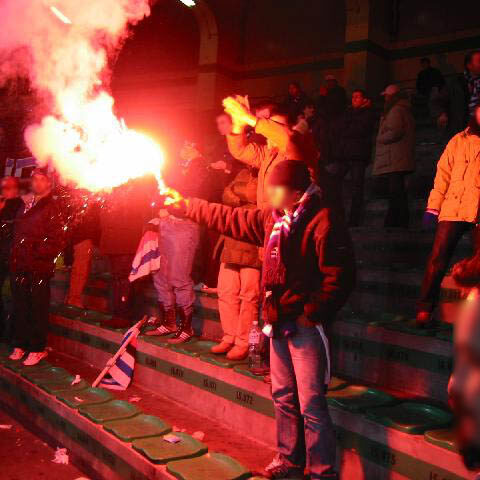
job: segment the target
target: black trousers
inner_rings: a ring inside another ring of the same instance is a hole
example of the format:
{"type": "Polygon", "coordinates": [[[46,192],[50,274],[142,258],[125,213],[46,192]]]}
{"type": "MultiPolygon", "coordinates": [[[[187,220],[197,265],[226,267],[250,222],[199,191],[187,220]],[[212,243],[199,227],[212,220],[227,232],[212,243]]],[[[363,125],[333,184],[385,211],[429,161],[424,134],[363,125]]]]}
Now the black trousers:
{"type": "Polygon", "coordinates": [[[13,305],[13,316],[12,320],[11,347],[18,347],[29,352],[42,352],[46,347],[47,343],[48,325],[50,301],[50,276],[33,273],[11,273],[11,285],[13,305]]]}
{"type": "Polygon", "coordinates": [[[351,193],[352,195],[348,221],[349,226],[360,226],[363,218],[364,202],[364,195],[365,173],[367,162],[359,160],[345,160],[343,161],[337,161],[334,175],[339,180],[340,186],[348,172],[350,172],[352,184],[351,187],[351,193]]]}
{"type": "Polygon", "coordinates": [[[410,218],[407,191],[406,193],[405,178],[408,173],[402,172],[393,172],[384,175],[388,182],[388,199],[389,203],[387,213],[385,218],[384,225],[386,228],[393,227],[408,227],[410,218]]]}
{"type": "Polygon", "coordinates": [[[474,247],[474,251],[480,248],[480,227],[468,222],[444,221],[440,221],[437,227],[436,233],[432,250],[428,260],[422,284],[420,298],[417,305],[417,311],[423,311],[432,312],[438,303],[441,283],[448,268],[458,242],[466,231],[472,230],[474,247]]]}

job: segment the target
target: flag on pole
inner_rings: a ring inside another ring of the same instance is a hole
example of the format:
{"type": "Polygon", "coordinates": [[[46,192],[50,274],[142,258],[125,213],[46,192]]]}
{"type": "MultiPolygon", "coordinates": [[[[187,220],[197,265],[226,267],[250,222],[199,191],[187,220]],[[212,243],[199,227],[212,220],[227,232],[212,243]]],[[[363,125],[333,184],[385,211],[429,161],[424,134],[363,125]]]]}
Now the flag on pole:
{"type": "Polygon", "coordinates": [[[129,329],[125,334],[122,340],[119,351],[124,350],[118,357],[107,373],[100,382],[100,386],[104,388],[118,390],[126,390],[130,383],[133,377],[135,362],[135,355],[137,343],[137,338],[140,333],[140,322],[129,329]]]}

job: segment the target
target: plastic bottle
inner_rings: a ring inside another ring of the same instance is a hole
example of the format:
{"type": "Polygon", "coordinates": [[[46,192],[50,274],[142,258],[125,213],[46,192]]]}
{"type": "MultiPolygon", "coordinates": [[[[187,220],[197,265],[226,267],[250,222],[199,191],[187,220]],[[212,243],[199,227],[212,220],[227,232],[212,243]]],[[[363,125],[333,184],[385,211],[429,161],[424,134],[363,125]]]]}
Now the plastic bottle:
{"type": "Polygon", "coordinates": [[[249,369],[261,369],[263,365],[263,361],[261,339],[262,332],[258,325],[258,321],[254,321],[250,330],[249,335],[249,350],[248,361],[249,369]]]}

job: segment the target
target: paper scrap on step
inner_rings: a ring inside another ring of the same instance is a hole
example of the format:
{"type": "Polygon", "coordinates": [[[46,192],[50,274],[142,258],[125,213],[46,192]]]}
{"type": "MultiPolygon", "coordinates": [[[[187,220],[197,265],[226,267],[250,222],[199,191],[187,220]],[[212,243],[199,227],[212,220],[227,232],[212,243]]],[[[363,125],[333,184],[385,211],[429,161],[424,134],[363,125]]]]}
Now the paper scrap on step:
{"type": "Polygon", "coordinates": [[[66,448],[63,448],[57,447],[54,458],[52,461],[53,463],[69,465],[69,457],[66,448]]]}
{"type": "Polygon", "coordinates": [[[202,441],[205,437],[205,433],[201,431],[197,431],[193,433],[192,436],[194,438],[197,440],[202,441]]]}
{"type": "Polygon", "coordinates": [[[12,427],[12,425],[6,424],[0,424],[0,430],[10,430],[12,427]]]}
{"type": "Polygon", "coordinates": [[[132,396],[128,398],[128,401],[131,402],[136,403],[134,402],[139,402],[141,399],[141,397],[137,396],[132,396]]]}
{"type": "Polygon", "coordinates": [[[81,379],[80,375],[76,374],[74,379],[71,383],[71,386],[75,385],[79,383],[80,383],[81,379]]]}

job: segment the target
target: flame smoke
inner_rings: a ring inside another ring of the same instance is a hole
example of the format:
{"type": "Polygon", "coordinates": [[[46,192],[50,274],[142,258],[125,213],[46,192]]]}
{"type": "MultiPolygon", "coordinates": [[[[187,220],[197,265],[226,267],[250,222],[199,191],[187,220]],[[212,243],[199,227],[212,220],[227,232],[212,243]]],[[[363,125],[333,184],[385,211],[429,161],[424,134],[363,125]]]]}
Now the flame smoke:
{"type": "Polygon", "coordinates": [[[145,173],[153,173],[159,178],[163,157],[158,145],[146,136],[128,129],[114,114],[114,100],[108,92],[110,76],[108,63],[121,46],[128,33],[128,28],[150,14],[149,0],[0,0],[0,82],[12,76],[28,76],[34,89],[49,103],[49,113],[39,123],[28,127],[25,133],[26,144],[41,164],[52,163],[65,182],[71,181],[80,187],[95,191],[108,189],[145,173]]]}

